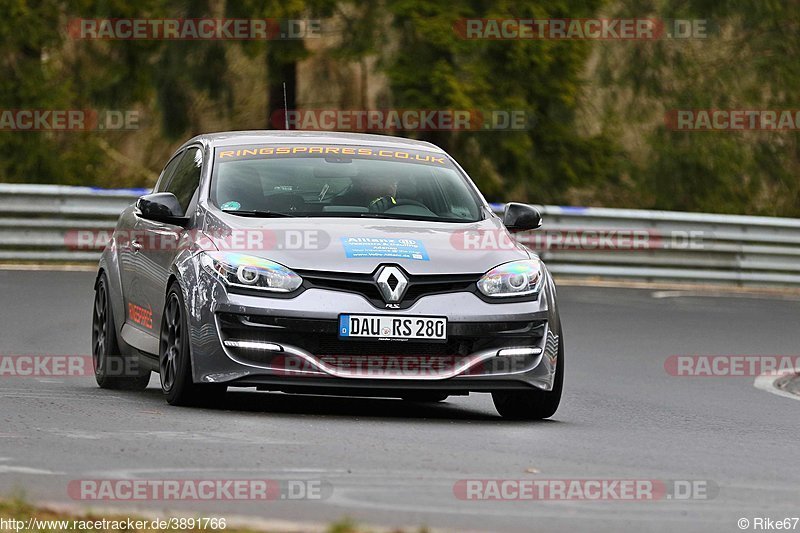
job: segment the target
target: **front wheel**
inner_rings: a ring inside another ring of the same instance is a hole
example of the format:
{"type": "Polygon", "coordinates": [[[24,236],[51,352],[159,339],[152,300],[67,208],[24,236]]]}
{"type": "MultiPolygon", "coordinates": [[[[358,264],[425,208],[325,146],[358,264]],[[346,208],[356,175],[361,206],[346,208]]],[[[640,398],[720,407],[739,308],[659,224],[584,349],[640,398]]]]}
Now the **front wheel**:
{"type": "Polygon", "coordinates": [[[521,391],[497,391],[492,393],[493,402],[500,415],[505,418],[520,420],[539,420],[548,418],[554,415],[558,408],[562,394],[563,384],[564,364],[563,333],[559,344],[554,383],[551,392],[538,389],[521,391]]]}
{"type": "Polygon", "coordinates": [[[182,292],[177,282],[169,288],[162,322],[159,346],[159,364],[161,387],[168,404],[185,406],[190,405],[211,404],[220,399],[227,389],[224,385],[210,384],[197,384],[193,383],[187,320],[182,292]]]}

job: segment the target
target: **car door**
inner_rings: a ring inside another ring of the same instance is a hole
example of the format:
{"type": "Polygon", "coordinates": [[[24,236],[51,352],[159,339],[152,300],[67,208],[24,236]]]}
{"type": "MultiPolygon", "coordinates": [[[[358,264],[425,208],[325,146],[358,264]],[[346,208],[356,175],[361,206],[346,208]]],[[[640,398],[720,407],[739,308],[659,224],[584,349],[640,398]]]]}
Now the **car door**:
{"type": "MultiPolygon", "coordinates": [[[[126,218],[124,231],[118,236],[118,250],[120,269],[120,275],[125,311],[125,319],[123,325],[150,332],[153,327],[145,327],[149,324],[148,316],[153,310],[148,310],[140,279],[141,255],[144,240],[139,233],[140,229],[140,218],[135,208],[126,218]]],[[[172,178],[183,155],[183,150],[175,155],[167,164],[161,174],[153,192],[163,192],[166,186],[172,178]]]]}
{"type": "MultiPolygon", "coordinates": [[[[140,244],[137,275],[150,327],[144,330],[157,338],[159,334],[160,322],[167,290],[167,283],[172,271],[172,264],[186,242],[181,240],[186,232],[191,231],[192,222],[186,227],[144,219],[140,217],[137,222],[137,234],[143,240],[140,244]]],[[[164,192],[170,192],[176,196],[185,216],[192,218],[192,212],[196,204],[203,162],[203,150],[198,146],[192,146],[185,150],[172,176],[164,187],[164,192]]]]}

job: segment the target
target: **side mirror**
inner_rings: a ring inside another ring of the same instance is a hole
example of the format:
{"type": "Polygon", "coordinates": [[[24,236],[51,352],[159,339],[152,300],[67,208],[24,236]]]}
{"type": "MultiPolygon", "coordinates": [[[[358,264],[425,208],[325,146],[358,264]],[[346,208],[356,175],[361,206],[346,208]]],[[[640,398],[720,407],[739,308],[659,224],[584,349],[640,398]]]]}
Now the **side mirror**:
{"type": "Polygon", "coordinates": [[[136,207],[141,217],[148,220],[182,226],[187,225],[189,218],[184,216],[183,210],[176,196],[172,193],[164,192],[145,195],[139,198],[136,203],[136,207]]]}
{"type": "Polygon", "coordinates": [[[509,230],[516,231],[521,231],[537,229],[541,227],[542,223],[541,215],[537,208],[526,204],[512,202],[507,204],[504,209],[503,218],[503,223],[509,230]]]}

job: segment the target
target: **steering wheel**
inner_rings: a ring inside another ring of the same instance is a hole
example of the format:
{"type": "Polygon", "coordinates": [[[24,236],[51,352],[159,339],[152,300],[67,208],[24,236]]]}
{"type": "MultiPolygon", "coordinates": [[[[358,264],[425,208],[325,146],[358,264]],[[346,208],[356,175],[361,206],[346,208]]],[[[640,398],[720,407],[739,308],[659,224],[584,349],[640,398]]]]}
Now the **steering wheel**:
{"type": "Polygon", "coordinates": [[[395,205],[385,211],[385,213],[394,214],[428,216],[436,216],[436,214],[423,204],[415,201],[408,202],[398,202],[399,205],[395,205]]]}

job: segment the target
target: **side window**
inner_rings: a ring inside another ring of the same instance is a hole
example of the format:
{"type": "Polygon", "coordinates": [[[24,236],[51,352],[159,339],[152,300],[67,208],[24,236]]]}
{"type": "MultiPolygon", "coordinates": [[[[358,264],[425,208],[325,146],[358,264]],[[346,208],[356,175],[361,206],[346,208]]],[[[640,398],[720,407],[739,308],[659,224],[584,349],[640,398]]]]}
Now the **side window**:
{"type": "Polygon", "coordinates": [[[174,176],[167,186],[166,191],[174,194],[178,200],[185,213],[199,185],[203,158],[202,151],[198,148],[188,148],[180,161],[175,171],[174,176]]]}
{"type": "Polygon", "coordinates": [[[181,159],[182,152],[173,157],[169,162],[164,169],[155,187],[153,192],[156,193],[165,192],[167,186],[170,180],[174,173],[177,166],[181,159]]]}

